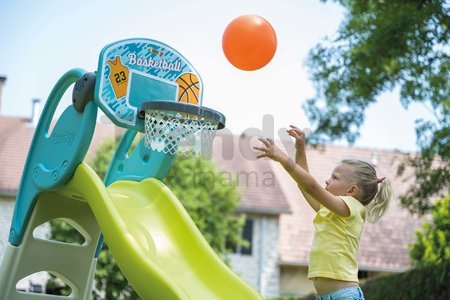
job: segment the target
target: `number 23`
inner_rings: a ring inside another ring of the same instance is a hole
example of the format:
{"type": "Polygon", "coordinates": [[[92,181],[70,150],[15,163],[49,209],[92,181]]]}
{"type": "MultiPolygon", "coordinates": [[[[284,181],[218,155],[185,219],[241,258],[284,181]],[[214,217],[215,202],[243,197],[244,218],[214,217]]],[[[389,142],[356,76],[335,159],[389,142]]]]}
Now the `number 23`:
{"type": "Polygon", "coordinates": [[[127,80],[127,79],[126,75],[124,71],[120,71],[120,72],[114,74],[115,79],[116,83],[120,83],[127,80]]]}

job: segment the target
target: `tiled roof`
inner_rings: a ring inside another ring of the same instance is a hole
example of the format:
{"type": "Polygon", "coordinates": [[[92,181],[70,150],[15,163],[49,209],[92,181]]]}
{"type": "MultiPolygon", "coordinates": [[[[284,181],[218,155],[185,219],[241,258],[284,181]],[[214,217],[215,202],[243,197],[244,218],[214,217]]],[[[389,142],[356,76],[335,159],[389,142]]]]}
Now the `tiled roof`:
{"type": "Polygon", "coordinates": [[[0,116],[0,190],[2,194],[11,195],[16,194],[19,186],[23,168],[34,131],[29,119],[14,117],[0,116]]]}

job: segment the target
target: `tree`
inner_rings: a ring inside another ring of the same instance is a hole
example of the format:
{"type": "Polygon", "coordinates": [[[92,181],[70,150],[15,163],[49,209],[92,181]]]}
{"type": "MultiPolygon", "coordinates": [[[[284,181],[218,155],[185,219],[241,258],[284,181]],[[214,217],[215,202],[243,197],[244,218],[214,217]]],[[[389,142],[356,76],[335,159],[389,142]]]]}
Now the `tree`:
{"type": "MultiPolygon", "coordinates": [[[[446,194],[450,185],[450,87],[450,49],[448,45],[450,38],[450,5],[442,0],[334,0],[345,8],[346,16],[333,39],[326,39],[311,50],[306,63],[317,92],[315,97],[308,100],[304,106],[307,115],[315,128],[314,133],[309,139],[314,143],[323,143],[344,138],[351,144],[359,137],[359,127],[363,124],[366,107],[376,102],[376,98],[383,92],[399,87],[401,104],[406,108],[413,102],[422,103],[433,113],[435,119],[431,121],[416,120],[416,133],[420,154],[411,157],[407,163],[415,169],[416,183],[401,198],[404,205],[414,212],[422,214],[430,208],[429,199],[433,196],[446,194]]],[[[404,164],[399,170],[399,176],[404,168],[404,164]]]]}
{"type": "Polygon", "coordinates": [[[431,209],[431,214],[434,219],[430,222],[424,222],[422,226],[422,230],[416,232],[415,243],[410,248],[410,255],[415,265],[419,267],[441,264],[446,261],[450,263],[450,196],[436,202],[431,209]]]}
{"type": "MultiPolygon", "coordinates": [[[[224,180],[211,161],[206,161],[199,158],[192,158],[176,157],[172,166],[164,182],[174,193],[183,204],[193,220],[213,249],[221,256],[231,250],[226,245],[240,245],[245,246],[245,242],[241,237],[241,231],[245,220],[243,216],[235,214],[235,210],[239,202],[240,197],[233,182],[224,180]]],[[[98,259],[96,273],[96,289],[94,297],[98,299],[118,299],[122,297],[129,299],[138,299],[137,295],[124,277],[114,260],[105,242],[98,259]]],[[[115,149],[115,140],[108,140],[99,146],[94,156],[89,160],[89,164],[102,179],[104,177],[115,149]]],[[[59,236],[60,240],[71,240],[78,234],[74,228],[65,228],[62,224],[52,223],[52,236],[59,236]]]]}

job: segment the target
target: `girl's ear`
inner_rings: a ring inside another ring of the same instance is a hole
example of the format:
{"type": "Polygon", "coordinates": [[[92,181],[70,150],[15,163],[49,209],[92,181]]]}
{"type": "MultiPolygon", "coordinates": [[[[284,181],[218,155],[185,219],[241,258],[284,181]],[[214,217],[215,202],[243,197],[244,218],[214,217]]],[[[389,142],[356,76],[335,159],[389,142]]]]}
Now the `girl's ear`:
{"type": "Polygon", "coordinates": [[[353,197],[357,195],[359,191],[359,187],[356,185],[351,185],[347,192],[347,195],[352,196],[353,196],[353,197]]]}

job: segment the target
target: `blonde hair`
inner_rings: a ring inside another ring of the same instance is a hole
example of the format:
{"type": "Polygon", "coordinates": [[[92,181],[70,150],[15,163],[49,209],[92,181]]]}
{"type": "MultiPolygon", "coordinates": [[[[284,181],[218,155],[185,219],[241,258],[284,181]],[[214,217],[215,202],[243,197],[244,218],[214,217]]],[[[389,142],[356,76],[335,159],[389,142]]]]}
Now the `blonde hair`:
{"type": "Polygon", "coordinates": [[[359,192],[356,196],[361,203],[366,206],[367,214],[367,218],[369,222],[374,223],[380,219],[387,211],[394,196],[392,186],[390,180],[384,177],[380,179],[377,176],[375,168],[371,164],[361,160],[351,159],[346,159],[341,161],[341,163],[351,166],[353,171],[349,180],[352,184],[356,184],[359,188],[359,192]]]}

